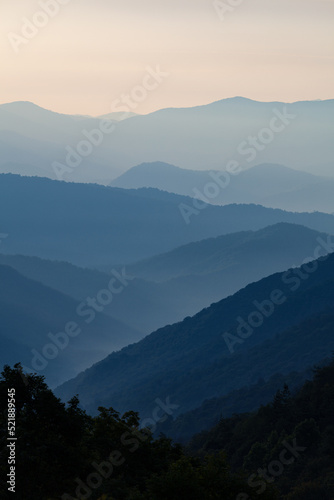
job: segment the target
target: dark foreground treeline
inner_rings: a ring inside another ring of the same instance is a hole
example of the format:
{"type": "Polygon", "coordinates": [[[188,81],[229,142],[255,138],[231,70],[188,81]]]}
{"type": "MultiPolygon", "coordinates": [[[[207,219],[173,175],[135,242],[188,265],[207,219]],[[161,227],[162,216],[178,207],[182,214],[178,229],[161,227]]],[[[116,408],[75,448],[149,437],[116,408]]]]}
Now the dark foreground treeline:
{"type": "Polygon", "coordinates": [[[22,375],[20,364],[13,367],[5,366],[0,379],[0,396],[1,400],[0,427],[1,453],[0,464],[1,484],[1,499],[14,498],[21,500],[87,499],[114,500],[264,500],[268,499],[313,500],[321,496],[321,500],[333,500],[334,493],[334,360],[329,366],[315,370],[313,381],[307,382],[296,396],[291,397],[287,387],[278,392],[272,403],[261,407],[256,413],[239,415],[221,421],[214,429],[194,437],[186,449],[164,437],[155,440],[148,429],[140,430],[138,413],[128,412],[122,416],[112,409],[100,408],[98,416],[93,418],[80,409],[76,396],[66,405],[56,398],[39,375],[22,375]],[[11,389],[15,389],[16,418],[15,443],[15,493],[8,490],[10,483],[8,458],[10,454],[7,420],[8,400],[13,400],[11,389]]]}

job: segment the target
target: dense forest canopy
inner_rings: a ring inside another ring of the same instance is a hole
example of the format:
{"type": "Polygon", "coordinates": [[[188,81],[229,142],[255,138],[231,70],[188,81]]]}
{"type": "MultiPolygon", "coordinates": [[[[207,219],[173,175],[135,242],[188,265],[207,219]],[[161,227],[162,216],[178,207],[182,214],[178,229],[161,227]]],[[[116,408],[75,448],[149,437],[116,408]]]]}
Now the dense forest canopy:
{"type": "Polygon", "coordinates": [[[0,381],[1,418],[0,426],[2,449],[0,466],[3,498],[12,498],[5,482],[8,456],[7,446],[7,392],[15,389],[17,451],[15,464],[17,477],[16,498],[24,500],[86,499],[113,500],[221,500],[283,499],[288,500],[312,500],[321,494],[322,500],[332,500],[334,493],[334,473],[332,464],[334,456],[334,360],[327,366],[315,369],[313,380],[306,382],[300,391],[292,397],[286,384],[275,396],[272,402],[253,413],[236,415],[226,419],[222,418],[217,426],[193,437],[185,448],[163,435],[154,438],[150,429],[141,427],[138,413],[131,411],[121,415],[112,408],[100,407],[97,417],[92,417],[80,408],[80,403],[76,395],[66,404],[56,397],[40,376],[34,374],[24,375],[20,364],[4,367],[0,381]]]}

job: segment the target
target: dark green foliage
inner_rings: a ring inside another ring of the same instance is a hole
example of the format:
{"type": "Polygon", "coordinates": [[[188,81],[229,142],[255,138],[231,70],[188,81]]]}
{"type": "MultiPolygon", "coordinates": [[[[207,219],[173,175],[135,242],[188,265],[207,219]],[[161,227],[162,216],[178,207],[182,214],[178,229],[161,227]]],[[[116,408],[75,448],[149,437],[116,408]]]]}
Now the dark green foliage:
{"type": "MultiPolygon", "coordinates": [[[[333,416],[334,394],[334,360],[327,366],[315,369],[313,381],[307,381],[297,394],[292,397],[286,385],[276,394],[271,403],[262,407],[256,412],[251,414],[237,415],[228,419],[223,419],[211,430],[194,436],[188,446],[189,453],[203,456],[208,453],[216,453],[224,451],[234,471],[242,470],[246,473],[257,475],[258,468],[271,470],[269,465],[282,458],[281,453],[288,442],[288,449],[295,444],[299,448],[291,464],[285,464],[277,478],[269,474],[280,491],[280,498],[287,500],[312,500],[318,497],[328,500],[334,498],[334,438],[333,416]]],[[[290,452],[286,457],[294,457],[290,452]]]]}
{"type": "Polygon", "coordinates": [[[47,498],[50,492],[57,493],[64,487],[70,487],[77,469],[87,466],[88,440],[91,426],[89,417],[79,408],[77,398],[72,398],[67,407],[49,390],[42,377],[35,375],[22,376],[20,365],[15,365],[14,369],[5,367],[0,380],[0,398],[1,402],[0,425],[0,436],[2,452],[1,457],[1,489],[4,493],[4,498],[13,498],[13,494],[8,492],[5,478],[8,471],[6,443],[7,434],[7,389],[15,388],[16,412],[16,469],[17,479],[16,498],[31,500],[47,498]]]}
{"type": "Polygon", "coordinates": [[[0,378],[0,437],[2,448],[0,466],[2,499],[6,500],[14,497],[7,491],[6,476],[8,466],[5,445],[7,434],[7,390],[15,387],[16,409],[16,468],[17,480],[15,497],[19,500],[66,500],[87,499],[98,500],[253,500],[313,500],[320,497],[325,500],[332,500],[334,493],[334,469],[333,465],[334,447],[333,415],[334,393],[334,360],[330,365],[314,371],[314,380],[306,383],[296,395],[292,397],[287,386],[278,391],[272,402],[253,413],[236,415],[229,419],[223,419],[211,430],[194,437],[185,450],[164,436],[154,439],[149,429],[140,429],[138,412],[129,411],[122,416],[112,408],[100,407],[97,417],[89,417],[80,407],[78,397],[73,397],[66,406],[48,389],[42,377],[35,375],[24,376],[19,364],[12,368],[5,366],[0,378]]]}
{"type": "Polygon", "coordinates": [[[312,378],[312,369],[310,368],[302,372],[292,372],[288,375],[276,374],[271,377],[267,382],[261,377],[256,384],[233,391],[225,396],[204,401],[200,407],[180,415],[174,420],[171,418],[161,425],[158,429],[179,442],[185,442],[193,436],[203,430],[207,430],[217,424],[222,417],[226,418],[236,414],[255,411],[262,405],[267,403],[272,399],[276,392],[278,387],[282,387],[286,382],[291,389],[295,390],[300,388],[305,380],[312,378]]]}
{"type": "MultiPolygon", "coordinates": [[[[223,453],[203,459],[187,457],[181,447],[165,437],[154,440],[149,429],[139,429],[139,418],[137,413],[131,411],[121,416],[114,409],[100,407],[98,417],[92,418],[80,409],[78,398],[74,396],[66,406],[46,386],[42,377],[35,375],[22,376],[21,366],[17,364],[13,369],[6,365],[0,378],[0,440],[2,447],[0,465],[2,500],[13,498],[13,494],[7,490],[6,477],[8,468],[6,447],[7,427],[7,390],[15,387],[16,407],[16,488],[15,497],[19,500],[43,500],[87,498],[109,500],[197,500],[234,499],[241,491],[252,492],[241,476],[231,473],[223,453]]],[[[275,498],[269,495],[262,499],[275,498]]]]}

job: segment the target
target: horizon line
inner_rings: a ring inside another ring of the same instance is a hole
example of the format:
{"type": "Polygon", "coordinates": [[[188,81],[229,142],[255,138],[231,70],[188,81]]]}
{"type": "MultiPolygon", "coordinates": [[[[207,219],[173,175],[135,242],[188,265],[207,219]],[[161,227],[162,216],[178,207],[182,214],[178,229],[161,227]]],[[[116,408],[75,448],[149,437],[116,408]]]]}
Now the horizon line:
{"type": "MultiPolygon", "coordinates": [[[[135,116],[147,116],[165,110],[181,110],[192,109],[209,106],[215,104],[230,100],[242,100],[256,103],[265,104],[273,103],[274,104],[280,103],[281,104],[291,104],[317,102],[325,102],[334,100],[334,98],[326,99],[312,99],[296,101],[287,101],[273,100],[265,101],[253,99],[242,96],[235,96],[231,97],[228,97],[202,104],[191,106],[186,106],[176,107],[172,106],[160,108],[146,113],[124,112],[124,114],[132,114],[135,116]]],[[[49,112],[67,116],[89,118],[101,118],[113,113],[117,114],[121,114],[121,111],[112,111],[98,115],[94,115],[77,113],[63,113],[39,105],[32,101],[20,100],[15,101],[5,102],[0,103],[0,107],[15,104],[29,104],[49,112]]]]}

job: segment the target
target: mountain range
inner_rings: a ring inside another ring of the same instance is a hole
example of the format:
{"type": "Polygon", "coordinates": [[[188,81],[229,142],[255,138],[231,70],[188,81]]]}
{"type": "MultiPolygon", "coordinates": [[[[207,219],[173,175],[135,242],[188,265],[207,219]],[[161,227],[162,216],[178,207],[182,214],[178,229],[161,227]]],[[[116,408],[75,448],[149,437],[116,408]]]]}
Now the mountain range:
{"type": "Polygon", "coordinates": [[[206,170],[200,171],[181,168],[161,162],[153,162],[135,166],[111,182],[110,186],[132,189],[151,187],[182,195],[203,199],[212,204],[224,205],[234,203],[253,203],[268,207],[300,212],[307,211],[319,211],[333,213],[334,209],[333,195],[334,189],[334,179],[323,177],[292,169],[281,165],[269,164],[261,164],[244,170],[240,169],[236,175],[231,175],[225,171],[206,170]],[[213,184],[217,186],[216,192],[214,191],[213,184]]]}
{"type": "Polygon", "coordinates": [[[0,313],[1,317],[0,332],[0,364],[14,364],[20,360],[25,368],[45,376],[51,386],[55,386],[73,376],[97,361],[102,359],[109,353],[137,340],[141,337],[136,330],[102,313],[88,317],[78,313],[79,302],[72,298],[37,281],[25,277],[9,266],[0,265],[0,313]]]}
{"type": "Polygon", "coordinates": [[[83,406],[91,412],[95,412],[98,406],[112,407],[119,411],[126,411],[134,407],[144,417],[150,414],[157,398],[169,401],[174,405],[176,416],[198,407],[207,399],[226,395],[231,392],[256,383],[262,378],[266,380],[278,373],[288,375],[293,371],[302,372],[328,356],[334,346],[333,334],[334,276],[334,253],[328,256],[281,273],[277,273],[252,284],[179,323],[159,329],[139,342],[109,356],[58,388],[56,394],[66,400],[74,393],[79,394],[83,406]]]}
{"type": "MultiPolygon", "coordinates": [[[[137,341],[147,334],[164,325],[174,323],[235,292],[250,283],[276,272],[285,270],[293,265],[299,265],[306,260],[314,258],[315,250],[321,241],[319,256],[331,251],[331,236],[304,227],[286,223],[279,223],[260,230],[234,233],[204,240],[179,247],[169,252],[126,266],[126,273],[131,279],[128,286],[123,289],[122,293],[114,295],[112,301],[104,307],[103,313],[129,326],[138,332],[137,341]]],[[[111,276],[111,268],[104,272],[93,269],[81,268],[65,262],[48,260],[21,255],[0,254],[0,264],[10,266],[27,278],[34,280],[75,299],[78,304],[90,297],[96,297],[100,291],[106,289],[111,276]]],[[[122,268],[117,269],[122,274],[122,268]]]]}
{"type": "Polygon", "coordinates": [[[85,411],[96,416],[100,405],[110,409],[106,412],[139,412],[143,421],[149,419],[157,404],[170,415],[157,430],[183,442],[238,412],[252,412],[269,401],[286,382],[294,392],[311,376],[313,364],[326,364],[334,347],[334,234],[333,101],[260,102],[238,97],[190,108],[165,109],[146,115],[117,111],[96,117],[55,113],[25,101],[0,105],[0,266],[0,364],[22,363],[24,371],[42,374],[64,403],[77,394],[85,411]]]}
{"type": "Polygon", "coordinates": [[[236,205],[218,206],[198,204],[198,200],[153,189],[128,190],[97,185],[61,182],[37,177],[25,177],[9,174],[0,174],[0,232],[9,236],[1,242],[1,253],[18,254],[65,261],[84,267],[111,268],[116,265],[127,264],[165,252],[188,243],[233,232],[256,230],[281,222],[299,224],[318,231],[333,234],[334,230],[334,215],[320,213],[295,213],[253,205],[236,205]]]}
{"type": "Polygon", "coordinates": [[[0,172],[27,175],[37,175],[77,182],[96,182],[108,185],[114,179],[133,166],[145,162],[160,161],[195,170],[224,170],[232,160],[243,166],[251,166],[261,163],[278,163],[315,174],[333,176],[333,147],[331,138],[333,134],[333,100],[288,103],[278,102],[258,102],[240,97],[236,97],[193,108],[165,109],[145,115],[129,116],[126,120],[118,121],[119,116],[106,114],[107,118],[63,115],[42,108],[30,102],[17,102],[0,105],[0,141],[2,153],[0,164],[0,172]],[[65,169],[60,175],[54,163],[65,165],[65,169]],[[99,133],[105,124],[107,132],[99,133]],[[69,151],[71,157],[67,163],[69,151]]]}

